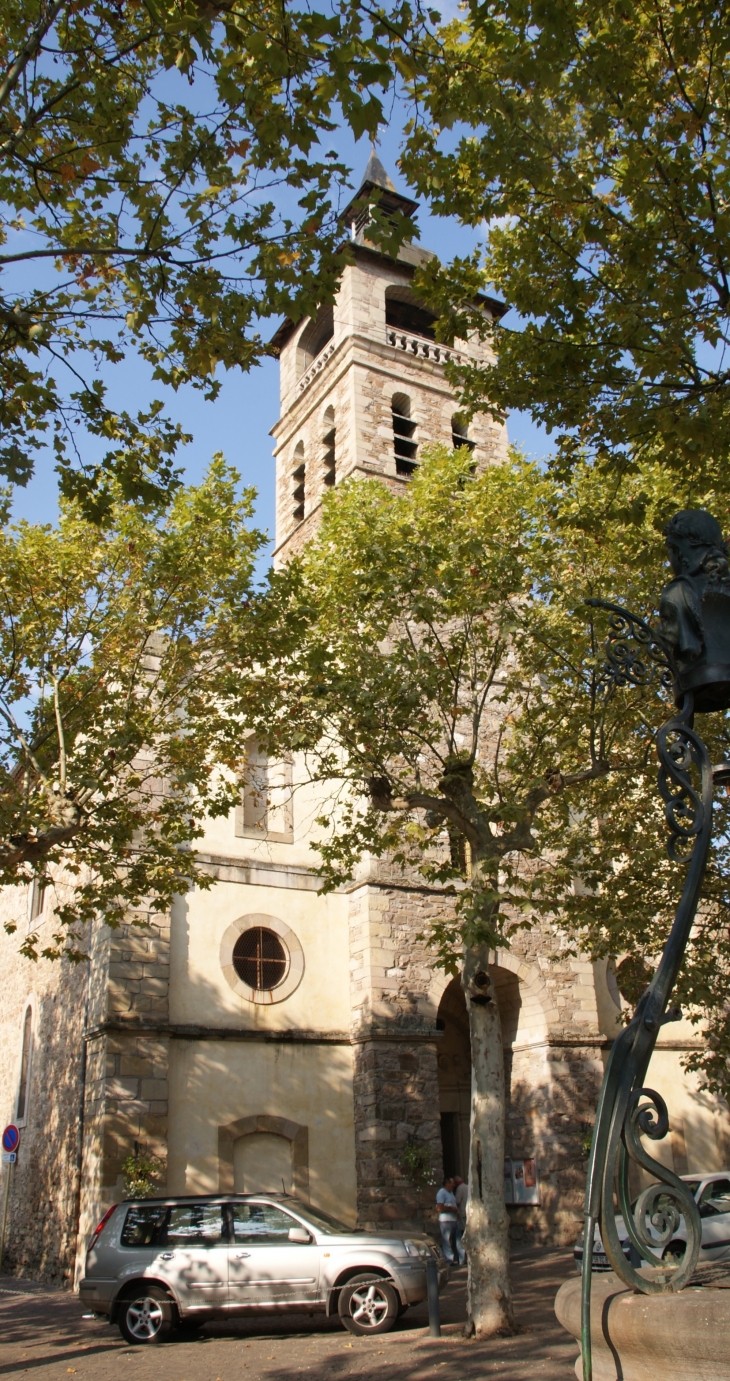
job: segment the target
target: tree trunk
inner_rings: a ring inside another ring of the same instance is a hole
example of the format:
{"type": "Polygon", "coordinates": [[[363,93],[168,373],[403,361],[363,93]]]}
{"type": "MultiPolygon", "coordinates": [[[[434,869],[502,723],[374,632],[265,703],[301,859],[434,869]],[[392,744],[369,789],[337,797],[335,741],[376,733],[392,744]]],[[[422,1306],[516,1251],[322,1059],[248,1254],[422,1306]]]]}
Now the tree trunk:
{"type": "Polygon", "coordinates": [[[477,947],[466,951],[462,980],[470,1023],[472,1073],[469,1188],[465,1242],[468,1259],[468,1313],[467,1334],[483,1338],[499,1333],[513,1333],[514,1323],[509,1276],[509,1220],[504,1200],[505,1081],[501,1025],[494,987],[489,977],[487,948],[477,947]]]}

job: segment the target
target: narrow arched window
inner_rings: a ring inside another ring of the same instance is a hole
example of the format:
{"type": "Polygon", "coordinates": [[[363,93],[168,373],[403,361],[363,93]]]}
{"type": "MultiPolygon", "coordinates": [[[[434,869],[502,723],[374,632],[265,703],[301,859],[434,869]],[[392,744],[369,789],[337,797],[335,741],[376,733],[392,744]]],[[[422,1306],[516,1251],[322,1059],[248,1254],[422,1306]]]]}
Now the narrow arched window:
{"type": "Polygon", "coordinates": [[[30,914],[29,918],[31,925],[41,916],[44,910],[45,894],[48,884],[46,879],[35,877],[31,885],[30,910],[30,914]]]}
{"type": "Polygon", "coordinates": [[[410,476],[417,466],[417,442],[415,438],[416,424],[411,417],[411,408],[410,399],[404,394],[398,393],[392,396],[392,418],[394,451],[397,474],[405,478],[410,476]]]}
{"type": "Polygon", "coordinates": [[[292,491],[293,511],[293,518],[296,523],[303,520],[305,513],[305,503],[306,469],[303,443],[299,442],[295,450],[295,466],[292,477],[293,483],[292,491]]]}
{"type": "Polygon", "coordinates": [[[323,437],[323,479],[324,485],[330,487],[335,485],[336,479],[336,438],[335,415],[333,407],[328,407],[324,415],[325,431],[323,437]]]}
{"type": "Polygon", "coordinates": [[[454,450],[460,447],[473,451],[475,447],[475,442],[468,437],[468,426],[460,414],[456,413],[452,418],[451,424],[452,434],[452,445],[454,450]]]}
{"type": "Polygon", "coordinates": [[[25,1122],[27,1118],[29,1094],[32,1030],[32,1007],[28,1005],[24,1014],[21,1060],[20,1075],[16,1111],[16,1121],[25,1122]]]}

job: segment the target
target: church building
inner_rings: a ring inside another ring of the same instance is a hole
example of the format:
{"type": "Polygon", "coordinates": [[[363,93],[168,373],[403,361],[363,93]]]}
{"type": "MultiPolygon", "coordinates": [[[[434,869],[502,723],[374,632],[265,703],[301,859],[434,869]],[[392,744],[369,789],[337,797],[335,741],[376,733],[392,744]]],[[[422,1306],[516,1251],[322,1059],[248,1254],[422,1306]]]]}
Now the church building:
{"type": "MultiPolygon", "coordinates": [[[[123,1161],[140,1149],[161,1158],[169,1194],[287,1189],[349,1223],[372,1227],[433,1222],[435,1183],[445,1171],[467,1173],[471,1061],[467,1013],[460,984],[439,970],[419,936],[446,903],[437,890],[376,860],[365,861],[349,885],[322,897],[310,847],[323,789],[297,782],[297,762],[269,762],[252,742],[240,804],[228,819],[213,820],[199,846],[200,863],[216,883],[178,898],[168,917],[150,916],[113,931],[99,923],[90,938],[88,964],[30,963],[18,954],[19,936],[51,925],[54,889],[8,889],[0,899],[1,918],[18,921],[15,937],[0,931],[0,1116],[21,1128],[20,1151],[10,1174],[4,1270],[71,1285],[90,1233],[107,1206],[124,1196],[123,1161]],[[409,1178],[409,1146],[426,1152],[433,1182],[420,1185],[409,1178]]],[[[415,203],[397,192],[374,154],[344,220],[354,253],[334,304],[299,326],[286,321],[273,338],[280,362],[281,414],[276,426],[276,563],[299,551],[315,530],[323,494],[351,475],[376,477],[394,487],[406,486],[427,444],[469,445],[477,466],[499,464],[506,455],[506,428],[485,414],[464,425],[444,365],[488,350],[482,343],[437,343],[432,318],[412,293],[413,273],[430,255],[409,243],[393,258],[368,240],[367,198],[377,191],[381,208],[414,213],[415,203]]],[[[579,1224],[586,1152],[605,1057],[621,1024],[621,999],[612,965],[569,957],[558,929],[545,923],[497,955],[493,968],[503,1026],[509,1093],[505,1188],[515,1240],[570,1243],[579,1224]]],[[[681,1070],[681,1057],[699,1038],[694,1027],[679,1022],[663,1029],[647,1080],[669,1103],[672,1133],[657,1151],[679,1173],[730,1166],[728,1109],[681,1070]]],[[[500,316],[504,306],[485,296],[484,312],[500,316]]]]}

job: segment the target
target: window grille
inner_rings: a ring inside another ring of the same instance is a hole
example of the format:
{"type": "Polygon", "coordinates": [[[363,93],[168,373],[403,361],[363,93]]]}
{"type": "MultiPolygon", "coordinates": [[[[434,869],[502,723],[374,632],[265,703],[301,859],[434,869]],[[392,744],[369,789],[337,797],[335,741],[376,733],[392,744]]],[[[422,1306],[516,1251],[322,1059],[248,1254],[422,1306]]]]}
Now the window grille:
{"type": "Polygon", "coordinates": [[[233,952],[233,965],[239,978],[255,991],[271,991],[284,979],[288,967],[286,950],[278,936],[270,929],[256,926],[244,931],[237,940],[233,952]]]}

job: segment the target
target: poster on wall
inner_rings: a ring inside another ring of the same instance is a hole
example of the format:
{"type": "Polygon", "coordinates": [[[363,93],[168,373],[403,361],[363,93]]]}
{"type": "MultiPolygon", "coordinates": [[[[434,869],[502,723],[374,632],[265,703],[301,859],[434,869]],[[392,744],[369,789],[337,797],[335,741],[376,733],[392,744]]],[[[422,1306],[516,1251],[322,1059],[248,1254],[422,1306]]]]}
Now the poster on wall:
{"type": "Polygon", "coordinates": [[[539,1181],[535,1158],[512,1158],[504,1161],[504,1180],[505,1204],[539,1204],[539,1181]]]}

